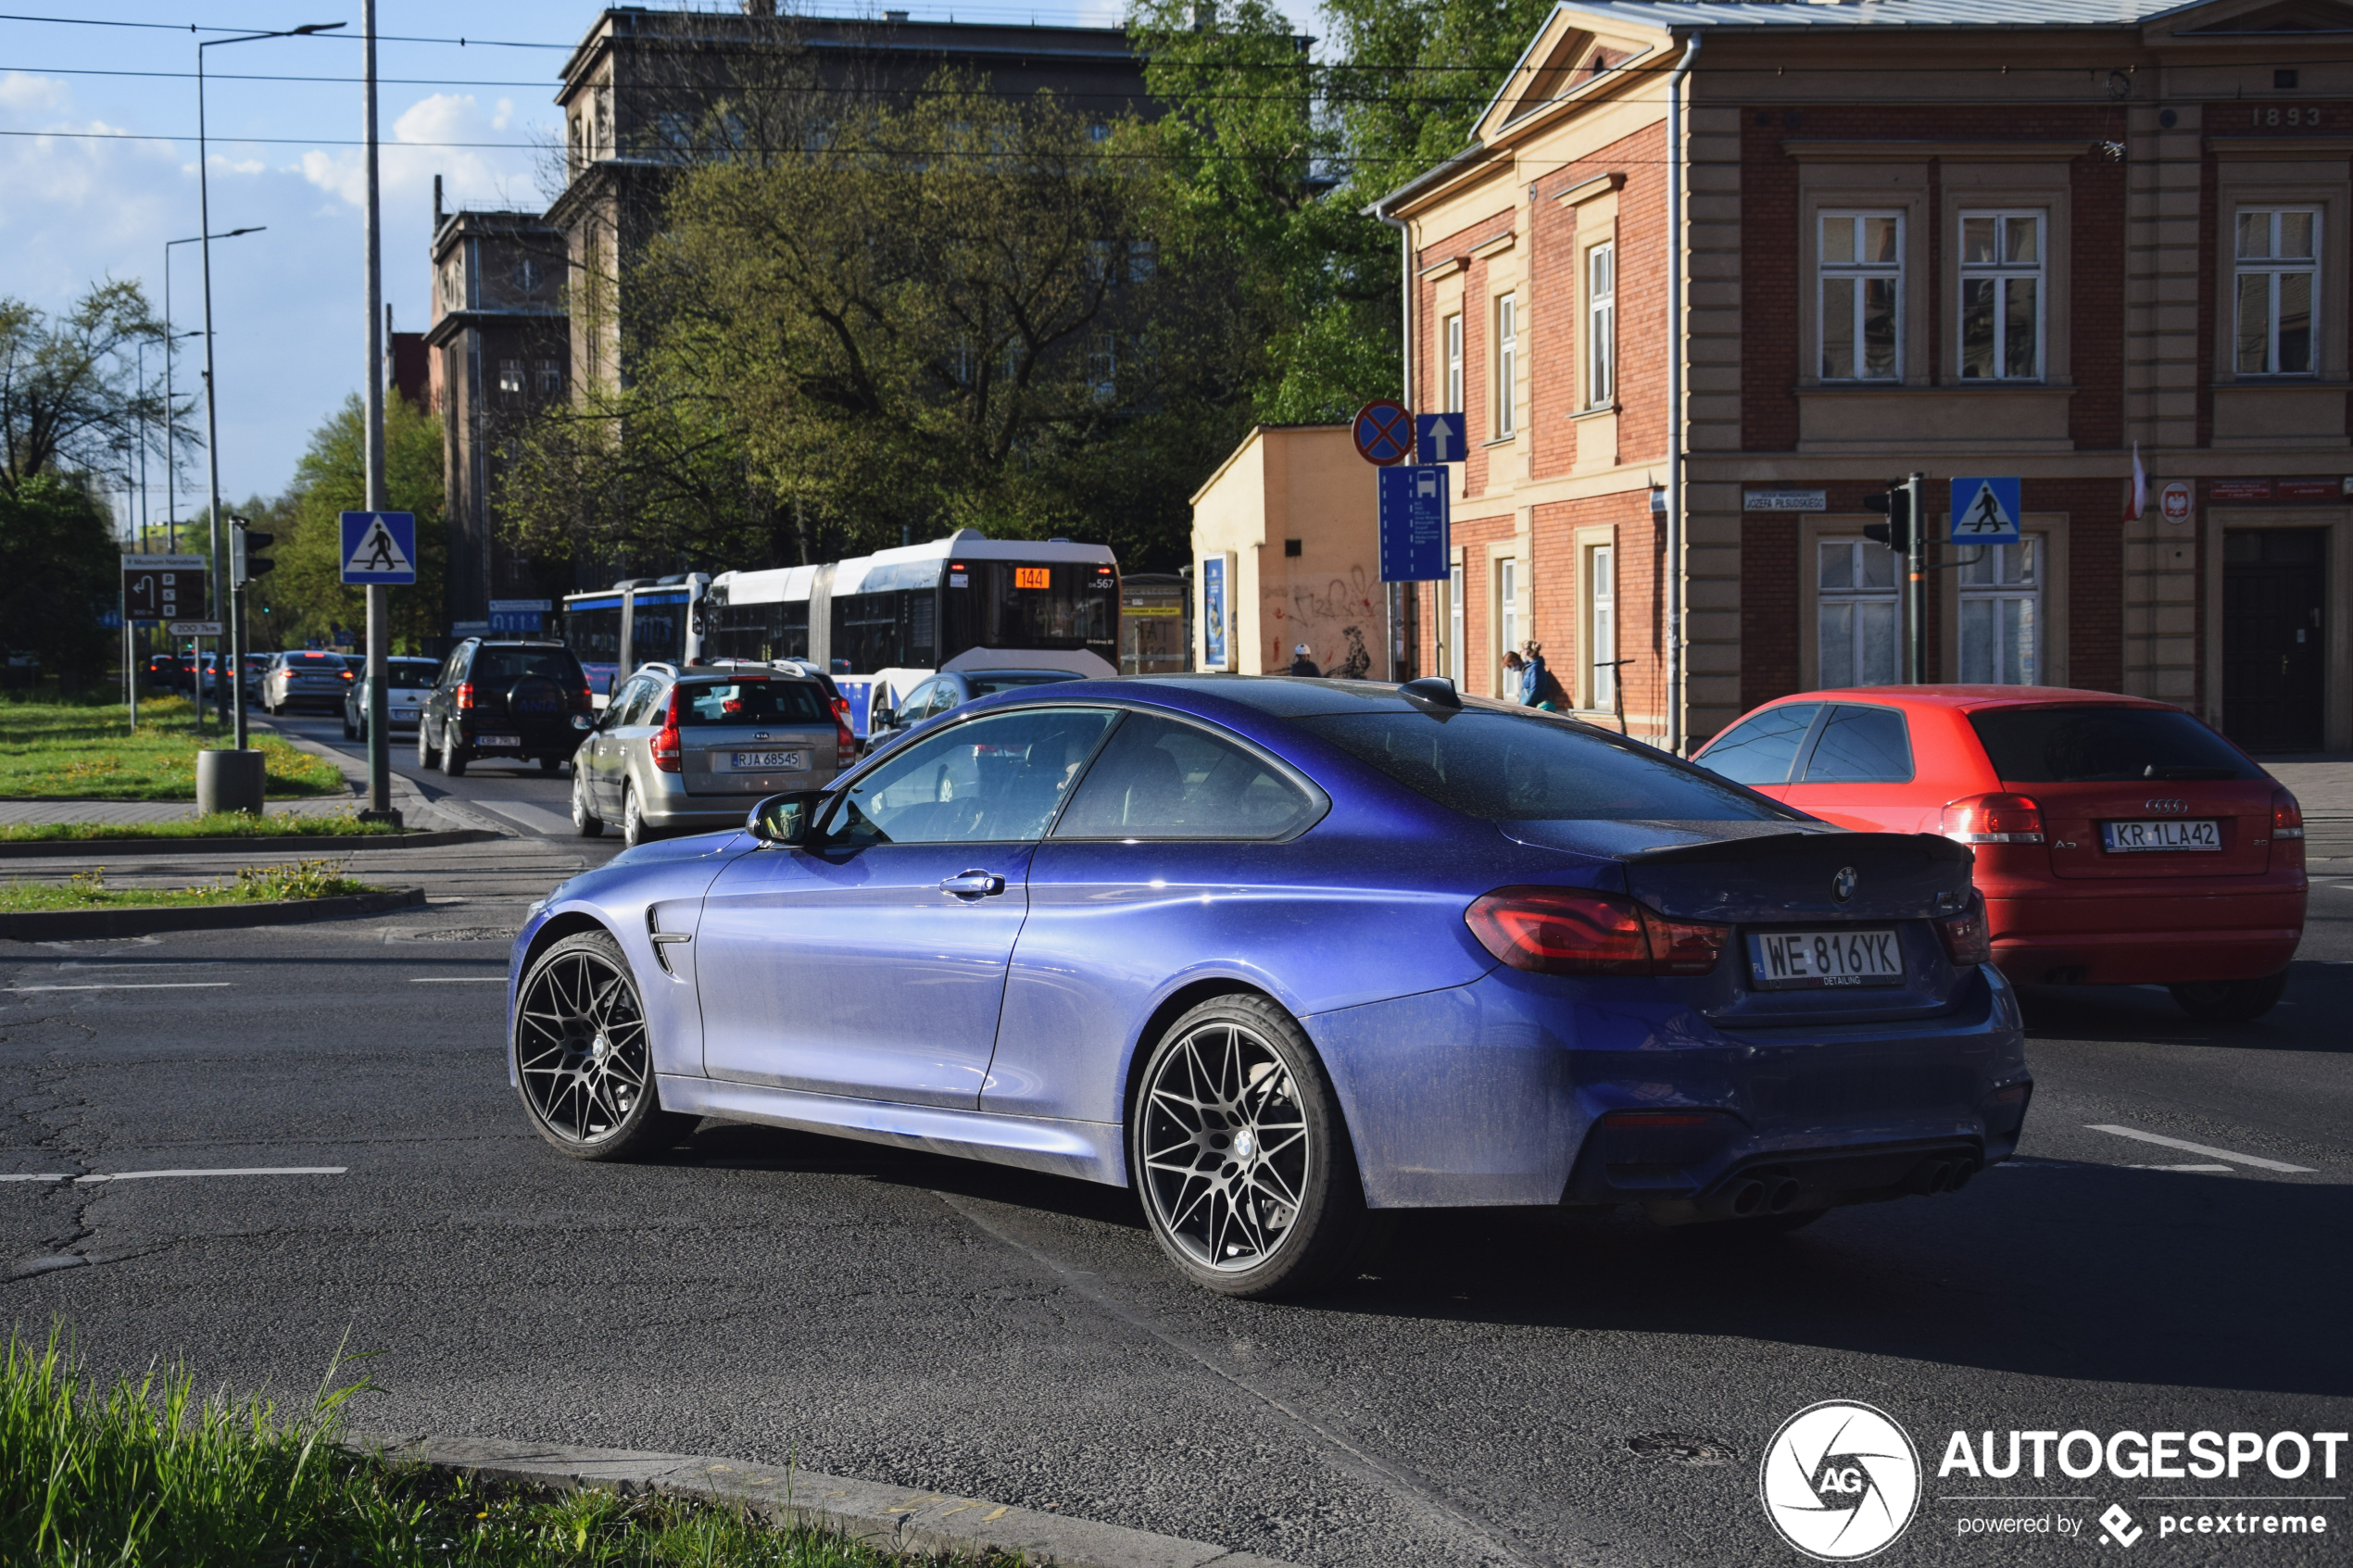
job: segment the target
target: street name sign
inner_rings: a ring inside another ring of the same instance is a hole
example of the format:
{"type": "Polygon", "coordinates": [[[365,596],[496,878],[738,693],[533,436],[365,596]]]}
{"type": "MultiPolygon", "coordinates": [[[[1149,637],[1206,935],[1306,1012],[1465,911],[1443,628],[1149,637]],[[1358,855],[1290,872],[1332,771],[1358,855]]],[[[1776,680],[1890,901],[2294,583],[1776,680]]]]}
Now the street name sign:
{"type": "Polygon", "coordinates": [[[1950,542],[1961,545],[1984,545],[2020,542],[2021,483],[2018,477],[1957,477],[1951,481],[1950,542]]]}
{"type": "Polygon", "coordinates": [[[202,614],[208,607],[207,580],[208,558],[198,555],[122,555],[122,599],[128,614],[134,620],[172,620],[187,614],[202,614]]]}
{"type": "Polygon", "coordinates": [[[1433,581],[1449,577],[1449,472],[1443,465],[1414,465],[1385,468],[1378,475],[1380,562],[1382,582],[1433,581]]]}
{"type": "Polygon", "coordinates": [[[1365,403],[1353,419],[1352,433],[1356,450],[1366,461],[1384,467],[1405,462],[1412,453],[1415,434],[1414,418],[1403,406],[1392,400],[1378,399],[1365,403]]]}
{"type": "Polygon", "coordinates": [[[341,515],[342,583],[354,585],[412,585],[417,582],[415,515],[405,512],[343,511],[341,515]]]}
{"type": "Polygon", "coordinates": [[[222,622],[216,621],[173,621],[167,623],[167,633],[173,638],[216,638],[225,635],[222,622]]]}
{"type": "Polygon", "coordinates": [[[1466,456],[1466,415],[1456,412],[1416,415],[1416,459],[1423,464],[1442,464],[1464,461],[1466,456]]]}

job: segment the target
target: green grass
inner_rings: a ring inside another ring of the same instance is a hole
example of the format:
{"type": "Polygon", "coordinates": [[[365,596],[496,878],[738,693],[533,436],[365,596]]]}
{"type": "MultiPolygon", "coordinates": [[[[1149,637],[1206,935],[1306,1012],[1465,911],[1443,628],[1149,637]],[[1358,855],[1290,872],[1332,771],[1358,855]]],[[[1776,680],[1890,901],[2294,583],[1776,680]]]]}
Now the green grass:
{"type": "Polygon", "coordinates": [[[402,831],[382,821],[361,821],[354,810],[329,815],[289,814],[263,817],[236,812],[219,813],[159,822],[133,823],[73,822],[0,825],[0,842],[67,842],[223,837],[388,835],[402,831]]]}
{"type": "Polygon", "coordinates": [[[335,1386],[344,1364],[332,1363],[316,1395],[287,1405],[258,1396],[197,1395],[192,1375],[177,1365],[102,1387],[53,1333],[44,1348],[12,1333],[0,1379],[0,1561],[19,1568],[315,1568],[355,1563],[384,1568],[1016,1568],[1018,1560],[904,1557],[820,1530],[770,1525],[732,1509],[660,1497],[622,1498],[604,1490],[550,1494],[468,1481],[340,1449],[344,1406],[370,1385],[335,1386]]]}
{"type": "MultiPolygon", "coordinates": [[[[125,707],[0,701],[0,798],[192,801],[195,797],[195,756],[197,750],[226,744],[214,722],[200,736],[195,728],[193,706],[182,696],[143,700],[138,729],[131,733],[125,707]]],[[[328,759],[297,750],[274,735],[254,734],[250,740],[265,756],[266,795],[275,799],[347,794],[341,771],[328,759]]]]}
{"type": "Polygon", "coordinates": [[[321,859],[237,869],[233,876],[181,890],[108,888],[103,865],[71,874],[64,884],[12,880],[0,884],[0,913],[114,908],[179,907],[319,898],[381,891],[374,886],[343,876],[344,861],[321,859]]]}

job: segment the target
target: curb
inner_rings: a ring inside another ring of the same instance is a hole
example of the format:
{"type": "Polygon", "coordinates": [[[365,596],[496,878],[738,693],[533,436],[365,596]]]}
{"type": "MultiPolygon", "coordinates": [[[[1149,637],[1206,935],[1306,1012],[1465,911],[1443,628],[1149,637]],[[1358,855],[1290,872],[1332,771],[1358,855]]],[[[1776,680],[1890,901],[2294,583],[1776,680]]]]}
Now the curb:
{"type": "Polygon", "coordinates": [[[301,900],[260,901],[245,904],[32,911],[0,915],[0,939],[24,942],[99,939],[134,936],[167,932],[284,925],[368,915],[425,905],[422,887],[385,892],[301,900]]]}
{"type": "Polygon", "coordinates": [[[132,855],[223,853],[248,849],[289,850],[310,847],[348,851],[398,848],[430,848],[492,840],[504,835],[484,828],[382,834],[283,834],[190,837],[118,837],[0,842],[0,859],[53,857],[97,852],[132,855]]]}
{"type": "Polygon", "coordinates": [[[624,1494],[649,1492],[738,1506],[772,1521],[829,1528],[873,1545],[900,1551],[1020,1553],[1028,1562],[1081,1568],[1290,1568],[1277,1560],[1147,1531],[862,1480],[709,1457],[526,1443],[490,1438],[352,1436],[343,1445],[351,1451],[521,1485],[563,1490],[602,1486],[624,1494]]]}
{"type": "MultiPolygon", "coordinates": [[[[414,782],[395,771],[390,781],[394,806],[408,818],[437,816],[445,821],[473,823],[473,828],[455,831],[477,831],[483,838],[510,838],[518,835],[512,826],[463,809],[454,797],[430,800],[414,782]]],[[[368,771],[366,761],[278,727],[265,717],[248,721],[252,727],[267,730],[288,746],[335,763],[357,801],[364,803],[368,795],[368,771]]]]}

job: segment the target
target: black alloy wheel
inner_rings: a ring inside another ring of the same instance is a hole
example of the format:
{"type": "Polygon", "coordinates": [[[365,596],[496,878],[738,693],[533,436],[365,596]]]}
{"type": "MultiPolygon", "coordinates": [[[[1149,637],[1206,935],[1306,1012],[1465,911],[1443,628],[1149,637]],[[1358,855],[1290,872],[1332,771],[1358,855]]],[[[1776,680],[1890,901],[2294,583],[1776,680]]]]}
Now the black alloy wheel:
{"type": "Polygon", "coordinates": [[[625,957],[610,935],[601,930],[576,934],[554,943],[534,962],[521,987],[510,1045],[524,1104],[535,1131],[566,1155],[588,1160],[617,1160],[671,1146],[693,1125],[693,1118],[665,1112],[660,1106],[645,1010],[625,957]]]}

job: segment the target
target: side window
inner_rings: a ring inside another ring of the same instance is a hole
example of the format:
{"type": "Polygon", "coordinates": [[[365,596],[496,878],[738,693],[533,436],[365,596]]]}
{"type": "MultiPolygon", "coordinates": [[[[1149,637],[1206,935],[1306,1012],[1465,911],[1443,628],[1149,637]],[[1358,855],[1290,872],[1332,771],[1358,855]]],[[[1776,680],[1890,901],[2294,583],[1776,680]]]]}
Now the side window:
{"type": "Polygon", "coordinates": [[[648,677],[638,676],[628,682],[611,706],[613,715],[611,728],[622,728],[639,723],[655,683],[648,677]]]}
{"type": "Polygon", "coordinates": [[[1840,704],[1832,709],[1806,769],[1804,783],[1909,783],[1915,772],[1906,721],[1900,710],[1840,704]]]}
{"type": "Polygon", "coordinates": [[[1076,776],[1116,714],[1112,709],[1020,709],[950,726],[916,742],[849,787],[825,833],[829,845],[850,847],[889,844],[1017,842],[1039,838],[1076,776]]]}
{"type": "Polygon", "coordinates": [[[1800,747],[1819,709],[1819,704],[1794,704],[1767,709],[1737,724],[1708,746],[1698,760],[1700,765],[1731,781],[1751,786],[1785,784],[1800,747]]]}
{"type": "Polygon", "coordinates": [[[954,706],[954,689],[950,684],[944,682],[935,682],[927,684],[917,694],[918,699],[912,709],[917,718],[928,718],[948,711],[954,706]]]}
{"type": "Polygon", "coordinates": [[[1243,748],[1191,724],[1131,713],[1108,743],[1054,831],[1058,839],[1266,839],[1279,837],[1306,823],[1317,805],[1299,785],[1243,748]]]}

